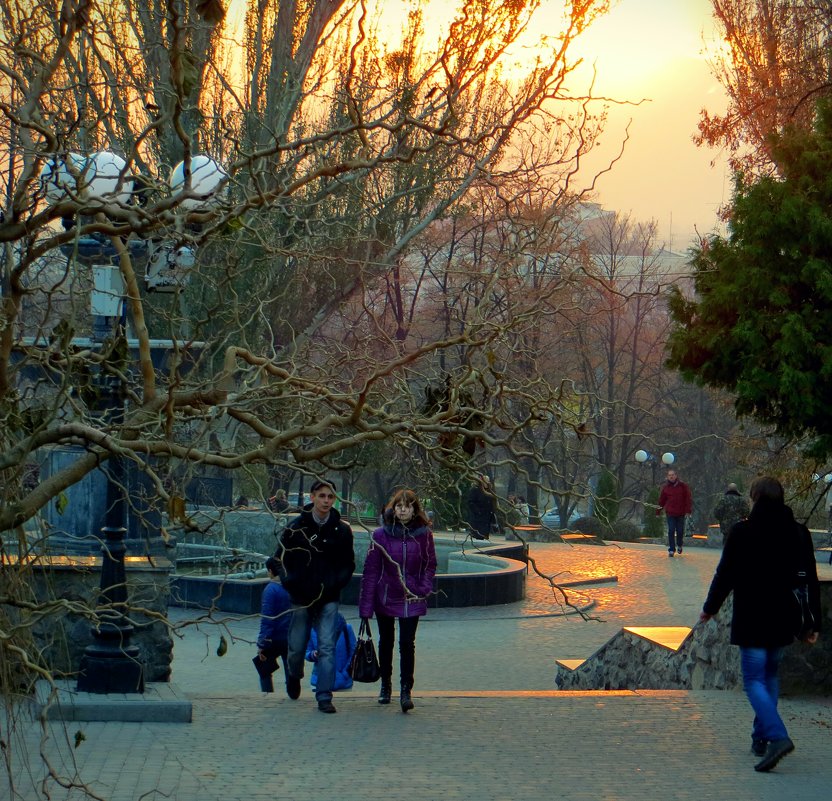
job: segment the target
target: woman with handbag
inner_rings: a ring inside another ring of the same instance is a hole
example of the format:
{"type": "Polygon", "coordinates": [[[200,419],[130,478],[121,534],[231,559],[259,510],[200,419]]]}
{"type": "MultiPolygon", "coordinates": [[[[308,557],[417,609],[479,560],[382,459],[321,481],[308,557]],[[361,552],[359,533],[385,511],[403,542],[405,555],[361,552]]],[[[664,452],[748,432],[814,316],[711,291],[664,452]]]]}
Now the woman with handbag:
{"type": "Polygon", "coordinates": [[[394,493],[385,509],[382,526],[374,531],[364,566],[359,601],[359,614],[363,620],[376,615],[379,633],[379,659],[381,674],[380,704],[390,704],[392,694],[392,669],[395,623],[398,618],[399,628],[400,679],[401,686],[400,705],[404,713],[414,708],[411,692],[414,684],[415,638],[419,618],[427,612],[427,597],[432,591],[437,562],[433,538],[428,519],[414,491],[405,488],[394,493]]]}
{"type": "Polygon", "coordinates": [[[769,772],[785,756],[795,749],[777,709],[779,691],[778,670],[784,649],[796,639],[812,644],[819,638],[821,615],[819,589],[812,538],[807,528],[795,520],[791,509],[785,504],[783,486],[773,477],[758,477],[751,483],[750,494],[753,505],[748,518],[734,525],[726,542],[700,616],[701,621],[706,622],[716,615],[729,593],[733,591],[734,600],[730,639],[732,644],[739,646],[744,689],[755,714],[752,729],[752,752],[762,759],[754,767],[759,772],[769,772]],[[794,591],[804,586],[808,608],[804,617],[794,591]]]}

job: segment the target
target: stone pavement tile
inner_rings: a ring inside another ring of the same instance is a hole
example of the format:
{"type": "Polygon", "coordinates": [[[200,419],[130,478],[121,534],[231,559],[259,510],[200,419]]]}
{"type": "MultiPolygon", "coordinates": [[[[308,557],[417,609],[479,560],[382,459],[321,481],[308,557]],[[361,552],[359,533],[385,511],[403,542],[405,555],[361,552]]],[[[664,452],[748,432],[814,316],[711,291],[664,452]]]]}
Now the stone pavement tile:
{"type": "Polygon", "coordinates": [[[741,693],[663,691],[632,693],[551,693],[498,695],[432,693],[418,699],[415,712],[403,716],[395,707],[380,707],[371,697],[342,699],[338,715],[319,715],[311,700],[294,703],[285,698],[266,709],[257,696],[199,701],[191,725],[89,723],[84,728],[87,739],[73,752],[80,759],[93,750],[100,775],[86,777],[107,801],[134,800],[152,787],[178,801],[266,798],[271,798],[405,801],[458,798],[533,800],[551,797],[573,801],[584,798],[625,800],[650,798],[820,801],[827,798],[832,774],[828,753],[832,703],[815,699],[783,699],[782,711],[798,749],[770,775],[755,774],[749,747],[750,709],[741,693]],[[99,759],[102,750],[110,754],[103,764],[99,759]]]}
{"type": "MultiPolygon", "coordinates": [[[[771,774],[755,774],[749,747],[750,709],[741,693],[661,691],[655,692],[513,694],[508,697],[488,694],[452,695],[434,692],[419,699],[415,712],[403,716],[395,707],[380,707],[368,696],[342,700],[336,716],[319,715],[310,701],[295,703],[285,699],[266,709],[255,696],[198,702],[191,725],[127,724],[122,739],[107,736],[114,723],[88,723],[87,739],[76,751],[107,746],[116,765],[140,765],[144,778],[180,775],[174,786],[157,781],[158,790],[180,801],[265,798],[268,787],[272,797],[297,801],[391,799],[395,801],[433,801],[442,798],[537,800],[542,798],[639,800],[647,798],[821,801],[827,799],[832,773],[828,750],[832,703],[815,699],[784,699],[783,712],[798,749],[771,774]]],[[[132,798],[119,783],[116,792],[102,795],[110,801],[132,798]]],[[[93,789],[105,790],[93,775],[87,779],[93,789]]],[[[100,775],[112,776],[104,765],[100,775]]]]}
{"type": "MultiPolygon", "coordinates": [[[[60,775],[81,777],[109,801],[133,801],[147,789],[177,801],[206,801],[256,798],[430,801],[440,798],[583,801],[645,801],[649,798],[825,801],[832,785],[832,762],[828,760],[832,707],[827,699],[783,699],[782,711],[798,749],[770,774],[755,774],[749,747],[750,708],[740,692],[565,693],[553,691],[554,659],[587,656],[623,625],[690,625],[697,615],[719,553],[691,548],[683,560],[668,560],[660,547],[532,546],[542,568],[551,573],[614,570],[619,582],[589,588],[597,621],[562,615],[542,581],[530,577],[530,601],[497,609],[433,610],[420,624],[417,640],[416,709],[409,715],[375,703],[375,685],[336,695],[339,715],[319,715],[307,683],[301,700],[291,703],[281,691],[269,696],[259,693],[251,658],[259,621],[221,614],[222,628],[210,622],[190,625],[197,616],[192,610],[172,610],[171,618],[189,626],[175,643],[174,680],[193,702],[193,724],[50,722],[46,753],[60,775]],[[215,656],[220,630],[231,641],[226,657],[215,656]],[[74,749],[74,732],[81,731],[86,738],[74,749]]],[[[13,743],[16,777],[25,778],[24,756],[36,781],[45,774],[38,756],[40,733],[36,724],[20,718],[13,743]]],[[[56,789],[54,801],[74,801],[80,794],[56,789]]],[[[21,793],[15,801],[34,801],[39,795],[21,793]]],[[[348,618],[356,616],[354,607],[343,608],[348,618]]]]}

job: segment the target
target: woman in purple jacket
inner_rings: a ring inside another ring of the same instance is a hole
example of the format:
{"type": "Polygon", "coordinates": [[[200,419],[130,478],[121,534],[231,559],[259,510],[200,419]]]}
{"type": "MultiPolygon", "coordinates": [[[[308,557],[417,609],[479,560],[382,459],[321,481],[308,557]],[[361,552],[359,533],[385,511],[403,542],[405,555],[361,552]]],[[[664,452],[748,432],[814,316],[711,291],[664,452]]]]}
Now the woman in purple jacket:
{"type": "Polygon", "coordinates": [[[392,691],[392,667],[395,619],[399,620],[399,641],[401,689],[400,702],[402,711],[406,713],[414,707],[411,695],[414,679],[415,653],[415,636],[419,617],[427,613],[427,597],[432,592],[437,563],[433,539],[428,520],[414,491],[406,489],[395,492],[384,511],[384,525],[374,531],[364,566],[359,601],[359,616],[368,619],[376,615],[379,633],[379,660],[381,672],[380,704],[390,704],[392,691]]]}

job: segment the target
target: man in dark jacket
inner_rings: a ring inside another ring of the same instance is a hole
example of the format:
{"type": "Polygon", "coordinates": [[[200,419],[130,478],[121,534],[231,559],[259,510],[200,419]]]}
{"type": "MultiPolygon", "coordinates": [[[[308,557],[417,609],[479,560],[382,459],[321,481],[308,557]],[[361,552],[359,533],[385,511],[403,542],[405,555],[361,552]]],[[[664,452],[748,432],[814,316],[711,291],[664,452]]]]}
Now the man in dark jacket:
{"type": "Polygon", "coordinates": [[[692,496],[689,486],[680,480],[675,470],[668,470],[666,483],[662,486],[658,503],[660,508],[655,511],[658,516],[663,508],[667,517],[668,540],[668,557],[674,557],[674,551],[681,555],[683,550],[683,541],[685,529],[685,517],[692,513],[692,496]]]}
{"type": "Polygon", "coordinates": [[[773,477],[760,477],[753,481],[750,492],[753,506],[748,519],[736,523],[726,543],[700,616],[701,621],[706,622],[718,612],[729,593],[733,591],[734,601],[731,628],[731,643],[740,647],[744,689],[755,714],[752,730],[752,752],[763,759],[754,766],[756,771],[768,772],[795,747],[778,712],[778,668],[785,647],[797,637],[812,645],[818,639],[821,617],[819,586],[811,536],[805,526],[796,522],[790,508],[784,504],[783,486],[773,477]],[[799,606],[793,590],[801,584],[808,587],[809,605],[813,619],[796,631],[799,606]]]}
{"type": "Polygon", "coordinates": [[[723,547],[728,535],[735,524],[749,515],[750,508],[747,500],[740,495],[736,484],[730,482],[723,497],[715,507],[713,513],[719,524],[723,540],[723,547]]]}
{"type": "Polygon", "coordinates": [[[489,539],[493,524],[496,520],[494,498],[492,491],[489,476],[482,474],[470,489],[467,497],[468,511],[468,522],[473,540],[489,539]]]}
{"type": "Polygon", "coordinates": [[[355,568],[352,531],[333,507],[336,497],[334,483],[317,479],[311,486],[311,503],[304,507],[300,515],[288,524],[281,535],[277,555],[283,566],[282,583],[292,599],[293,608],[288,640],[286,687],[289,698],[296,699],[300,696],[305,652],[313,624],[318,632],[318,681],[316,687],[316,698],[320,712],[336,713],[332,700],[335,675],[335,651],[336,627],[341,590],[348,584],[355,568]]]}

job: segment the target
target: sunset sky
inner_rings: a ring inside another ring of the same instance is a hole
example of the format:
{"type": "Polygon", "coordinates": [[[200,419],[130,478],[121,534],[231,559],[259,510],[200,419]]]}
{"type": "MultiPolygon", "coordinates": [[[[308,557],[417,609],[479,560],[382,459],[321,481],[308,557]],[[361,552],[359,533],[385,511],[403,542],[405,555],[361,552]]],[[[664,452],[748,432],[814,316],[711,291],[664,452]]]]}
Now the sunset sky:
{"type": "MultiPolygon", "coordinates": [[[[626,124],[630,121],[630,141],[619,163],[598,181],[596,201],[608,209],[631,214],[636,221],[657,220],[659,241],[681,253],[691,244],[696,229],[703,235],[718,228],[717,209],[730,199],[731,181],[723,154],[694,146],[693,141],[701,107],[720,112],[725,106],[724,92],[710,73],[704,50],[716,47],[710,0],[611,0],[612,11],[594,24],[571,53],[597,69],[595,94],[631,101],[648,100],[640,105],[613,106],[597,159],[587,159],[587,177],[618,150],[626,124]]],[[[533,36],[561,31],[562,0],[544,0],[532,32],[533,36]]],[[[384,25],[390,25],[390,38],[386,40],[392,47],[410,0],[369,0],[371,5],[380,4],[384,25]]],[[[445,0],[429,0],[436,10],[425,17],[427,35],[440,36],[449,5],[445,0]]],[[[231,0],[231,16],[237,18],[245,0],[231,0]]]]}
{"type": "MultiPolygon", "coordinates": [[[[586,160],[587,176],[619,150],[626,125],[630,121],[630,140],[619,163],[597,183],[597,202],[608,209],[628,213],[637,221],[657,220],[659,243],[683,253],[692,242],[696,230],[703,235],[718,228],[717,209],[730,199],[731,181],[722,153],[696,147],[693,142],[701,107],[720,112],[726,106],[724,92],[712,76],[704,52],[718,46],[710,0],[610,0],[611,11],[593,24],[569,53],[596,69],[595,95],[630,101],[648,100],[640,105],[612,106],[597,157],[586,160]]],[[[543,0],[530,36],[561,31],[563,0],[543,0]]],[[[437,5],[436,13],[425,16],[427,36],[441,34],[447,0],[428,0],[437,5]]],[[[377,0],[386,16],[401,16],[409,0],[377,0]]]]}
{"type": "Polygon", "coordinates": [[[622,160],[599,184],[599,202],[608,208],[631,213],[639,220],[657,219],[660,238],[681,253],[689,246],[695,227],[703,234],[717,227],[716,210],[731,197],[731,179],[722,153],[696,147],[690,139],[697,129],[699,111],[703,106],[714,112],[724,110],[725,94],[711,74],[704,56],[705,47],[713,49],[716,45],[710,0],[618,0],[609,15],[592,26],[581,49],[587,59],[595,61],[598,73],[596,92],[634,100],[649,98],[649,103],[610,112],[614,119],[604,139],[610,152],[618,142],[627,120],[632,119],[629,144],[622,160]]]}

